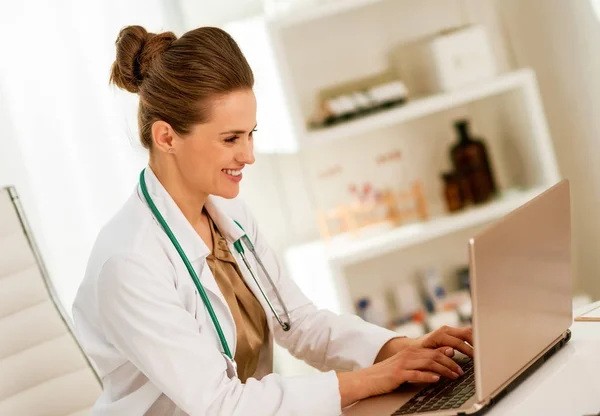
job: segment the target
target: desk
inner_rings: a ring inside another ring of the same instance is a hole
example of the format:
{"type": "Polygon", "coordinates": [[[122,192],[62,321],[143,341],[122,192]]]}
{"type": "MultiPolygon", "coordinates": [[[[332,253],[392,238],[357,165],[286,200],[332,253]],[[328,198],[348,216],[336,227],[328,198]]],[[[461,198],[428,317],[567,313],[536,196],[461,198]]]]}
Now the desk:
{"type": "MultiPolygon", "coordinates": [[[[496,404],[485,416],[535,416],[539,415],[548,416],[577,416],[597,414],[600,412],[600,322],[574,322],[571,327],[572,338],[566,345],[515,389],[496,404]]],[[[588,305],[574,311],[574,317],[590,309],[593,305],[588,305]]],[[[599,301],[594,305],[600,305],[599,301]]]]}

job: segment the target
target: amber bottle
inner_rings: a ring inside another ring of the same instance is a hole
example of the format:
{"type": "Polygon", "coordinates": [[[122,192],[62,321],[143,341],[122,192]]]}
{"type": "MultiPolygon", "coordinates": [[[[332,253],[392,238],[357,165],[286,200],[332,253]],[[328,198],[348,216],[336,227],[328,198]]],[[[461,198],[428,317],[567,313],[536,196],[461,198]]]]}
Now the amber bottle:
{"type": "Polygon", "coordinates": [[[469,124],[468,120],[459,120],[455,123],[455,127],[458,137],[458,143],[451,147],[451,158],[456,171],[466,178],[465,185],[465,194],[469,194],[473,203],[481,203],[487,201],[496,191],[496,186],[492,171],[486,146],[482,140],[470,136],[469,129],[469,124]]]}

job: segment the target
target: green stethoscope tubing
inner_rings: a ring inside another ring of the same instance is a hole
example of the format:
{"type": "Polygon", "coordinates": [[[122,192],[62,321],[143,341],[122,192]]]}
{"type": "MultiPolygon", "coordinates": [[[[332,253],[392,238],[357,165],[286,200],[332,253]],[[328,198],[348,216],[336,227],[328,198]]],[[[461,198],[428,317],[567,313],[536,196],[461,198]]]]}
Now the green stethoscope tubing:
{"type": "MultiPolygon", "coordinates": [[[[235,249],[241,256],[245,264],[279,323],[285,332],[291,328],[291,323],[289,317],[289,313],[278,291],[260,259],[257,255],[249,238],[245,235],[233,243],[235,249]],[[289,321],[284,323],[268,298],[262,286],[254,274],[246,258],[242,240],[255,257],[257,262],[270,282],[282,307],[289,321]]],[[[206,292],[188,258],[179,243],[150,196],[147,189],[144,173],[146,173],[144,168],[140,174],[139,182],[142,193],[151,211],[165,232],[184,263],[210,316],[223,348],[225,355],[233,362],[233,357],[230,349],[218,319],[206,292]]],[[[234,221],[243,231],[243,227],[236,221],[234,221]]]]}

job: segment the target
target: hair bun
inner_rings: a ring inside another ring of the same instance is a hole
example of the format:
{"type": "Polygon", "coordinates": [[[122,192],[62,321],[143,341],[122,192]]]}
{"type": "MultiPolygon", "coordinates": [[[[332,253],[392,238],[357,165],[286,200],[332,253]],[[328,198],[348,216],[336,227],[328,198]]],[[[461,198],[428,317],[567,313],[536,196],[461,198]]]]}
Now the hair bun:
{"type": "Polygon", "coordinates": [[[177,38],[175,34],[171,32],[167,32],[156,34],[147,32],[142,26],[127,26],[121,30],[115,43],[117,51],[116,55],[116,59],[111,69],[110,81],[119,87],[133,93],[137,93],[152,64],[153,60],[164,52],[177,38]]]}

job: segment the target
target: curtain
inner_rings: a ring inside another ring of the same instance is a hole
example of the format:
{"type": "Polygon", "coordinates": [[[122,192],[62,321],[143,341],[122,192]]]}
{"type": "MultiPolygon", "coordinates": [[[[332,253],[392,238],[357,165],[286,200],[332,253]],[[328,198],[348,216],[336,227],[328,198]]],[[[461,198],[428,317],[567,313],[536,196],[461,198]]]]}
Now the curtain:
{"type": "Polygon", "coordinates": [[[9,122],[0,136],[0,185],[16,184],[60,300],[69,312],[79,283],[83,277],[90,250],[100,229],[126,200],[136,185],[139,172],[147,162],[147,155],[137,140],[137,97],[108,85],[109,69],[115,57],[115,41],[120,29],[126,25],[139,24],[154,32],[169,30],[181,35],[180,15],[175,4],[158,0],[48,1],[3,2],[0,8],[0,120],[9,122]]]}

